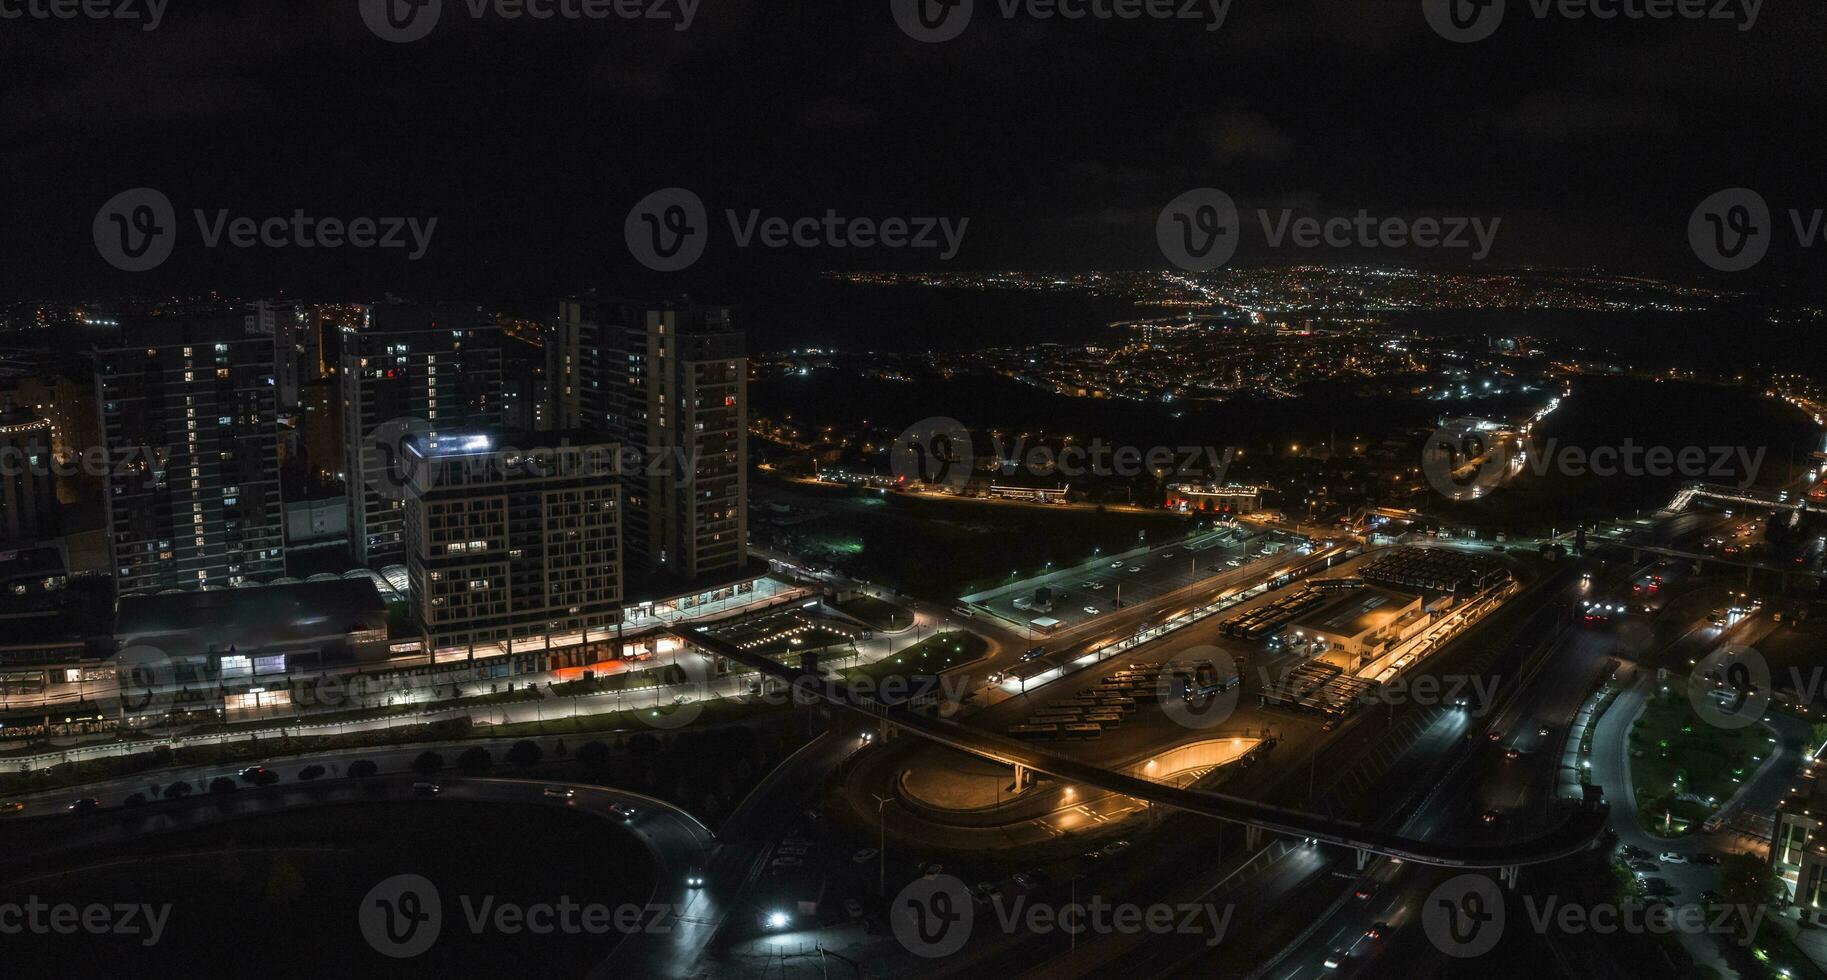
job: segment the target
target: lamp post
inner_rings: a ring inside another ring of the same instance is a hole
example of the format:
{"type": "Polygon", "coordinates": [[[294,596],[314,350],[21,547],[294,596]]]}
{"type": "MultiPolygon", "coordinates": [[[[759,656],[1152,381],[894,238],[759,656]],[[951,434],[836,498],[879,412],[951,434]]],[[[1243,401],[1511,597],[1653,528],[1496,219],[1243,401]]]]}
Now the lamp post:
{"type": "Polygon", "coordinates": [[[885,897],[885,824],[883,818],[883,809],[891,799],[871,794],[878,803],[878,897],[885,897]]]}

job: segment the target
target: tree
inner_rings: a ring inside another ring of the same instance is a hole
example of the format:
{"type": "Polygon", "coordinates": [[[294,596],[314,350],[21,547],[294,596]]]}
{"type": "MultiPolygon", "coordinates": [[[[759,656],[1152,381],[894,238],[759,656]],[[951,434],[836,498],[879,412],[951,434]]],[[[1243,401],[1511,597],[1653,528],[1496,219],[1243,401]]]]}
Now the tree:
{"type": "Polygon", "coordinates": [[[307,766],[300,770],[297,777],[300,781],[307,782],[313,781],[323,776],[325,772],[325,768],[321,765],[313,764],[307,766]]]}
{"type": "MultiPolygon", "coordinates": [[[[1721,858],[1720,867],[1720,903],[1733,906],[1762,908],[1782,896],[1782,886],[1772,867],[1764,861],[1750,854],[1736,853],[1721,858]]],[[[1754,937],[1747,936],[1742,938],[1748,941],[1754,937]]]]}
{"type": "Polygon", "coordinates": [[[661,743],[653,734],[646,732],[638,732],[629,737],[629,749],[637,757],[651,757],[658,754],[661,748],[661,743]]]}
{"type": "Polygon", "coordinates": [[[347,772],[348,776],[355,778],[366,778],[374,776],[378,771],[377,765],[370,760],[360,759],[350,763],[347,772]]]}
{"type": "Polygon", "coordinates": [[[211,795],[223,795],[234,792],[238,789],[237,784],[233,780],[226,777],[216,777],[209,782],[208,791],[211,795]]]}
{"type": "Polygon", "coordinates": [[[413,771],[422,775],[430,775],[444,768],[445,763],[443,757],[440,753],[428,750],[422,753],[414,759],[411,767],[413,771]]]}
{"type": "Polygon", "coordinates": [[[508,751],[505,758],[509,764],[518,768],[526,768],[536,764],[543,758],[543,752],[537,744],[530,740],[522,740],[513,744],[508,751]]]}
{"type": "Polygon", "coordinates": [[[474,774],[487,771],[492,766],[492,758],[487,750],[480,746],[472,746],[460,754],[457,761],[457,767],[465,773],[474,774]]]}
{"type": "Polygon", "coordinates": [[[146,793],[136,792],[125,798],[123,805],[127,807],[136,807],[146,805],[148,801],[146,793]]]}
{"type": "Polygon", "coordinates": [[[594,771],[598,771],[608,768],[612,754],[608,746],[599,741],[590,741],[581,746],[577,753],[577,760],[588,769],[594,771]]]}
{"type": "Polygon", "coordinates": [[[188,796],[193,792],[192,786],[187,782],[180,781],[167,786],[162,794],[165,799],[172,800],[178,800],[188,796]]]}

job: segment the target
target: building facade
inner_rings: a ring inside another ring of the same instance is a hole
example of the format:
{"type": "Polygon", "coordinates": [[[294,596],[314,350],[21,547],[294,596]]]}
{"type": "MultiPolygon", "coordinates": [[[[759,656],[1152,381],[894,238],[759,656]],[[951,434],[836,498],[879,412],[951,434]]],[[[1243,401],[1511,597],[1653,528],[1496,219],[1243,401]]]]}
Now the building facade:
{"type": "Polygon", "coordinates": [[[447,661],[571,647],[583,648],[614,637],[620,620],[622,591],[622,515],[616,471],[617,448],[607,443],[575,443],[561,436],[541,446],[480,433],[446,433],[437,437],[409,439],[406,447],[409,475],[404,521],[406,560],[416,614],[434,661],[447,661]]]}
{"type": "Polygon", "coordinates": [[[0,544],[30,543],[57,535],[57,502],[52,458],[53,442],[51,422],[19,407],[10,398],[0,404],[0,544]]]}
{"type": "Polygon", "coordinates": [[[683,304],[645,309],[623,335],[618,397],[610,402],[612,430],[631,451],[624,478],[629,556],[649,570],[666,572],[688,580],[735,571],[747,565],[747,361],[744,337],[726,308],[683,304]]]}
{"type": "Polygon", "coordinates": [[[271,344],[264,338],[246,336],[242,316],[152,317],[121,324],[117,346],[96,351],[98,403],[107,457],[105,488],[112,565],[121,594],[177,589],[220,588],[269,581],[284,574],[283,513],[278,472],[278,434],[271,344]]]}
{"type": "Polygon", "coordinates": [[[372,567],[400,561],[403,556],[404,476],[400,468],[400,443],[409,434],[434,439],[443,432],[497,428],[501,417],[501,339],[498,325],[478,308],[456,304],[425,306],[388,304],[371,307],[360,326],[341,328],[339,377],[346,492],[352,553],[357,562],[372,567]]]}

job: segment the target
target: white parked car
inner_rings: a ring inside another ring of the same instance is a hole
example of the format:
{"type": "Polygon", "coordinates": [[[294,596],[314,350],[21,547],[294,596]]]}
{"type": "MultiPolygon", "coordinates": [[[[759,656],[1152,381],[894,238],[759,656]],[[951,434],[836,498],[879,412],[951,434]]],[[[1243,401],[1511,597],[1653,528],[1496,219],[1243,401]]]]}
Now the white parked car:
{"type": "Polygon", "coordinates": [[[1686,856],[1676,852],[1668,851],[1660,854],[1659,858],[1663,863],[1672,864],[1687,864],[1688,860],[1686,856]]]}
{"type": "Polygon", "coordinates": [[[1095,605],[1088,605],[1084,607],[1084,611],[1088,614],[1094,616],[1099,614],[1100,610],[1095,605]]]}

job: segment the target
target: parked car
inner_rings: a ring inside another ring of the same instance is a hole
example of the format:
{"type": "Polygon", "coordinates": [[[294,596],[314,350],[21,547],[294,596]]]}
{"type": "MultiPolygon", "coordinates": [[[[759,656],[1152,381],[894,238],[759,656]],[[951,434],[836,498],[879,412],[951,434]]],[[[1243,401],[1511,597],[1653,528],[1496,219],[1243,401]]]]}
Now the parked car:
{"type": "Polygon", "coordinates": [[[1103,857],[1112,857],[1119,854],[1130,846],[1130,842],[1126,840],[1118,840],[1112,842],[1104,847],[1100,852],[1103,857]]]}
{"type": "Polygon", "coordinates": [[[1663,863],[1679,865],[1687,864],[1688,860],[1686,856],[1677,852],[1669,851],[1660,853],[1659,858],[1663,863]]]}
{"type": "Polygon", "coordinates": [[[1087,605],[1083,608],[1085,613],[1095,616],[1099,614],[1100,610],[1094,605],[1087,605]]]}
{"type": "Polygon", "coordinates": [[[771,866],[777,868],[794,868],[801,867],[805,864],[802,858],[788,855],[774,857],[771,862],[771,866]]]}
{"type": "Polygon", "coordinates": [[[1690,855],[1690,861],[1697,865],[1710,866],[1714,866],[1718,865],[1719,861],[1718,857],[1712,854],[1703,852],[1690,855]]]}
{"type": "Polygon", "coordinates": [[[994,902],[1000,899],[1003,891],[995,884],[987,881],[978,883],[973,890],[980,900],[986,903],[994,902]]]}

